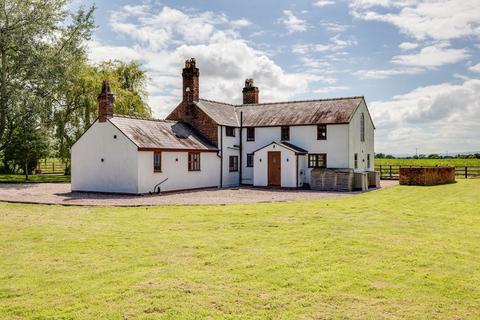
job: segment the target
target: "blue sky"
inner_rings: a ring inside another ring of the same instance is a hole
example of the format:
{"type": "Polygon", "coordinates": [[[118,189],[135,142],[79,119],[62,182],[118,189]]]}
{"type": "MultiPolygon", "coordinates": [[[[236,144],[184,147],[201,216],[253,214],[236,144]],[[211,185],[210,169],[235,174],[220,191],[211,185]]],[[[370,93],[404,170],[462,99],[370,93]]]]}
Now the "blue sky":
{"type": "Polygon", "coordinates": [[[201,74],[201,97],[235,103],[240,103],[244,78],[253,77],[264,102],[364,95],[376,125],[376,152],[413,153],[417,147],[420,153],[472,151],[480,150],[480,8],[477,0],[359,0],[345,1],[323,0],[285,1],[274,0],[256,1],[169,1],[137,0],[99,1],[74,1],[73,5],[96,3],[96,22],[98,27],[89,46],[90,59],[95,62],[107,59],[139,60],[149,74],[149,102],[156,117],[164,117],[180,100],[181,70],[184,58],[196,57],[201,74]]]}

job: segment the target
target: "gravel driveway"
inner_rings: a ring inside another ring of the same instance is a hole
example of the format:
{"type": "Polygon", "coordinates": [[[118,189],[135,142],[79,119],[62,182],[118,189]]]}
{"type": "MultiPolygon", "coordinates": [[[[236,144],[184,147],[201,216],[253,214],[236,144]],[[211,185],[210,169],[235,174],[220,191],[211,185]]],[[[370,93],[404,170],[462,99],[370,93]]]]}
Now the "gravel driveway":
{"type": "MultiPolygon", "coordinates": [[[[30,184],[0,184],[0,201],[26,203],[101,206],[139,206],[162,205],[200,205],[245,203],[278,202],[321,199],[350,196],[361,192],[322,192],[306,190],[285,190],[252,188],[248,187],[217,189],[206,189],[194,191],[174,192],[157,195],[147,195],[141,196],[75,192],[71,192],[69,183],[34,183],[30,184]]],[[[397,185],[397,181],[382,181],[382,187],[397,185]]]]}

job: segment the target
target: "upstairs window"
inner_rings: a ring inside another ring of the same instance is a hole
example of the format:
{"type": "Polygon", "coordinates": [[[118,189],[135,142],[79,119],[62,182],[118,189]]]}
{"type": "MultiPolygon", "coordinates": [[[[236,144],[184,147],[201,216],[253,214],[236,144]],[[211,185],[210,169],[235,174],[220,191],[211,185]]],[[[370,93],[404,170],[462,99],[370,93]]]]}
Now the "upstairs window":
{"type": "Polygon", "coordinates": [[[226,136],[235,137],[235,128],[233,127],[226,127],[226,136]]]}
{"type": "Polygon", "coordinates": [[[290,139],[290,127],[288,126],[282,126],[281,129],[281,140],[284,141],[289,141],[290,139]]]}
{"type": "Polygon", "coordinates": [[[325,125],[318,125],[317,128],[317,140],[327,140],[327,126],[325,125]]]}
{"type": "Polygon", "coordinates": [[[247,153],[247,167],[253,167],[254,165],[254,155],[253,153],[249,153],[248,155],[247,153]]]}
{"type": "Polygon", "coordinates": [[[255,128],[253,127],[247,127],[247,141],[255,141],[255,128]]]}
{"type": "Polygon", "coordinates": [[[188,170],[191,171],[200,171],[200,153],[198,152],[189,152],[188,155],[188,170]]]}
{"type": "Polygon", "coordinates": [[[364,113],[361,114],[360,123],[360,138],[361,142],[364,142],[365,140],[365,120],[364,113]]]}
{"type": "Polygon", "coordinates": [[[326,168],[327,161],[326,156],[326,154],[308,154],[308,167],[311,168],[326,168]]]}
{"type": "Polygon", "coordinates": [[[356,152],[354,155],[354,168],[357,169],[358,169],[358,155],[356,152]]]}
{"type": "Polygon", "coordinates": [[[238,156],[230,156],[229,159],[229,171],[232,172],[238,172],[238,156]]]}
{"type": "Polygon", "coordinates": [[[161,152],[154,152],[153,157],[153,168],[154,172],[161,172],[161,152]]]}

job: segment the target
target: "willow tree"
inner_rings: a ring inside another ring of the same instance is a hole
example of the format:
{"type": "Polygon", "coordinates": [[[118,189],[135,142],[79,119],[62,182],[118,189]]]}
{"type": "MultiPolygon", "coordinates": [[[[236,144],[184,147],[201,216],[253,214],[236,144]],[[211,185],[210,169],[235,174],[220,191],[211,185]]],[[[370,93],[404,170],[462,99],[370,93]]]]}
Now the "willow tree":
{"type": "Polygon", "coordinates": [[[82,8],[75,13],[68,11],[67,0],[0,0],[0,151],[4,151],[13,141],[18,142],[20,120],[25,118],[25,111],[30,113],[27,118],[34,123],[40,123],[43,128],[52,124],[52,115],[61,102],[58,90],[62,87],[65,82],[66,70],[80,58],[85,56],[85,42],[90,39],[93,28],[93,7],[86,10],[82,8]]]}

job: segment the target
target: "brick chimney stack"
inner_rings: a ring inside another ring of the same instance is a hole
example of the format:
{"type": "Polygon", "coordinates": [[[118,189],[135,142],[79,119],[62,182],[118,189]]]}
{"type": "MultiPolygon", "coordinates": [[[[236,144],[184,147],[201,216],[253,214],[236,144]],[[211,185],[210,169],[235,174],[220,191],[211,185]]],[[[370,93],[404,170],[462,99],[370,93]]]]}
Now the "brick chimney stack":
{"type": "Polygon", "coordinates": [[[182,73],[183,81],[183,101],[189,103],[199,100],[199,70],[196,66],[195,58],[192,58],[185,61],[185,66],[182,73]]]}
{"type": "Polygon", "coordinates": [[[102,90],[97,99],[98,103],[98,116],[99,122],[106,122],[109,118],[113,117],[113,106],[115,99],[114,94],[110,90],[109,82],[106,80],[104,80],[102,86],[102,90]]]}
{"type": "Polygon", "coordinates": [[[243,93],[243,104],[258,104],[259,102],[259,91],[258,87],[256,87],[255,88],[253,79],[246,79],[245,82],[245,86],[242,91],[243,93]]]}

